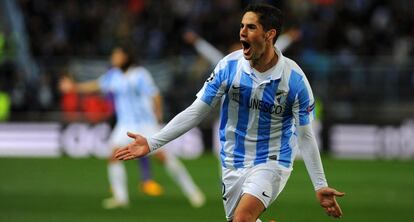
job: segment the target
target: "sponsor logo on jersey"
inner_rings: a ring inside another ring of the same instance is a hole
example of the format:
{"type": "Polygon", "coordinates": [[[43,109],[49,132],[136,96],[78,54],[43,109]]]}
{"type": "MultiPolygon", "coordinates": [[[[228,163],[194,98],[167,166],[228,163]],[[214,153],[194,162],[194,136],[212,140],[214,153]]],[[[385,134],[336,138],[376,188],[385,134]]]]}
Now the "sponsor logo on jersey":
{"type": "Polygon", "coordinates": [[[307,107],[307,112],[310,113],[314,110],[315,106],[315,103],[312,103],[311,105],[307,107]]]}
{"type": "Polygon", "coordinates": [[[224,201],[227,201],[227,198],[225,196],[226,188],[224,182],[222,182],[222,197],[224,201]]]}
{"type": "Polygon", "coordinates": [[[277,160],[277,155],[273,155],[268,157],[270,158],[268,159],[273,160],[277,160]]]}
{"type": "Polygon", "coordinates": [[[283,106],[279,104],[268,103],[268,102],[254,98],[250,99],[251,100],[247,103],[249,104],[244,104],[243,100],[240,100],[240,93],[236,92],[235,92],[231,94],[231,99],[236,102],[243,106],[247,105],[248,108],[256,110],[260,110],[260,111],[269,113],[270,114],[281,114],[283,111],[283,106]]]}
{"type": "Polygon", "coordinates": [[[266,191],[264,191],[263,190],[262,195],[269,198],[271,197],[264,192],[266,191]]]}
{"type": "Polygon", "coordinates": [[[268,102],[254,98],[252,99],[250,99],[248,106],[250,109],[254,109],[258,110],[272,114],[278,114],[282,113],[283,109],[282,105],[269,103],[268,102]]]}
{"type": "Polygon", "coordinates": [[[216,75],[217,74],[213,71],[207,79],[206,82],[208,83],[214,80],[214,79],[216,75]]]}
{"type": "Polygon", "coordinates": [[[245,100],[241,99],[242,97],[242,93],[241,95],[240,90],[242,90],[241,86],[232,85],[231,87],[232,89],[229,94],[230,94],[232,100],[240,104],[240,106],[246,106],[251,109],[258,110],[269,113],[270,114],[281,114],[283,111],[283,105],[286,100],[287,96],[288,93],[284,91],[278,91],[276,95],[276,104],[267,102],[256,98],[251,98],[248,102],[248,104],[245,104],[245,100]]]}

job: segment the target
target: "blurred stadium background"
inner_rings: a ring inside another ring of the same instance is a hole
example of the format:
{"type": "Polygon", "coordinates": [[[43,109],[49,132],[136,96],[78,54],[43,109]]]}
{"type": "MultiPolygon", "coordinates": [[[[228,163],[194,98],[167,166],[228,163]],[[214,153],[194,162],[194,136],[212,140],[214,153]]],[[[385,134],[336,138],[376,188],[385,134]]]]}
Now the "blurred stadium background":
{"type": "MultiPolygon", "coordinates": [[[[212,151],[212,123],[217,116],[212,116],[200,124],[199,130],[175,144],[177,148],[186,143],[185,163],[207,197],[207,205],[199,209],[192,209],[179,190],[169,179],[159,165],[153,164],[155,177],[166,189],[165,195],[157,198],[145,196],[136,189],[137,179],[135,163],[127,162],[132,203],[130,209],[106,211],[101,208],[101,200],[109,195],[105,164],[107,138],[114,120],[110,96],[92,95],[60,94],[57,87],[61,75],[71,75],[79,81],[95,78],[109,68],[108,57],[115,44],[121,41],[131,41],[138,50],[137,56],[152,73],[165,99],[165,119],[168,120],[191,103],[213,67],[182,38],[184,31],[193,30],[223,52],[238,38],[238,29],[242,10],[251,0],[60,0],[0,0],[0,221],[224,221],[217,162],[212,151]],[[189,152],[195,146],[197,152],[189,152]]],[[[308,76],[318,102],[318,132],[326,170],[331,185],[348,194],[340,200],[345,214],[342,221],[411,221],[414,202],[414,59],[414,1],[403,0],[278,0],[266,2],[282,8],[285,14],[285,30],[294,29],[299,31],[300,37],[283,53],[298,62],[308,76]]],[[[319,208],[302,162],[298,160],[290,181],[278,201],[264,213],[263,221],[332,221],[319,208]]]]}

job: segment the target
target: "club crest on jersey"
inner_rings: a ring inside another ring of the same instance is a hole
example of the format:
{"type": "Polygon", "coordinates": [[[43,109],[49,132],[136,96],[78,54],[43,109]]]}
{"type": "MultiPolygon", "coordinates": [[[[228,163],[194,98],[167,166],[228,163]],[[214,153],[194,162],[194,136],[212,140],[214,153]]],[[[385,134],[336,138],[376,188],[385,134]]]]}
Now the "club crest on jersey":
{"type": "Polygon", "coordinates": [[[213,71],[209,77],[207,78],[206,82],[208,83],[214,80],[214,79],[216,75],[217,74],[213,71]]]}
{"type": "Polygon", "coordinates": [[[277,91],[276,96],[276,100],[279,105],[284,103],[286,100],[288,93],[289,92],[283,91],[277,91]]]}

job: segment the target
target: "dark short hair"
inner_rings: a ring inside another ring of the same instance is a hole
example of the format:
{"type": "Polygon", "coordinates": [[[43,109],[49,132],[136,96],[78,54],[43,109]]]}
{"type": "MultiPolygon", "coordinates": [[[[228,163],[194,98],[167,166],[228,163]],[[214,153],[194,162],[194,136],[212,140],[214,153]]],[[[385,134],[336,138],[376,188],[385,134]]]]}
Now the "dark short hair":
{"type": "Polygon", "coordinates": [[[134,45],[130,42],[125,41],[117,44],[114,48],[115,49],[119,49],[127,56],[127,60],[123,66],[120,68],[124,71],[126,71],[130,66],[134,65],[138,65],[139,60],[136,51],[135,47],[132,46],[134,45]]]}
{"type": "Polygon", "coordinates": [[[269,31],[271,29],[276,29],[276,35],[274,39],[273,38],[273,43],[275,43],[281,32],[283,21],[283,15],[281,10],[271,5],[261,3],[259,4],[249,4],[244,10],[243,15],[247,13],[248,12],[253,12],[258,15],[259,21],[265,31],[269,31]]]}

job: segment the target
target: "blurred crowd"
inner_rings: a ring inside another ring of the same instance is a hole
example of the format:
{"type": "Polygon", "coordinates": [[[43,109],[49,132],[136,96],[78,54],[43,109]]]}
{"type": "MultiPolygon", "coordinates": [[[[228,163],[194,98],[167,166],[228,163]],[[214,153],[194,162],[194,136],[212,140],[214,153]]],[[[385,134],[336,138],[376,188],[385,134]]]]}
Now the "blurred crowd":
{"type": "MultiPolygon", "coordinates": [[[[39,85],[46,85],[44,91],[50,90],[50,95],[43,91],[43,98],[48,97],[50,102],[46,109],[53,109],[59,100],[54,85],[62,71],[54,67],[64,67],[69,60],[76,57],[89,58],[106,58],[117,43],[124,41],[132,42],[137,51],[137,56],[144,61],[158,61],[180,56],[197,55],[192,46],[185,43],[182,36],[185,31],[192,30],[226,54],[229,45],[238,40],[238,31],[242,10],[248,3],[260,1],[238,0],[111,0],[104,1],[92,0],[63,0],[59,1],[41,0],[18,0],[18,5],[23,15],[31,52],[42,71],[39,85]]],[[[344,100],[358,100],[362,87],[373,78],[384,78],[384,82],[379,82],[378,88],[394,80],[410,87],[414,85],[414,78],[410,61],[414,51],[414,2],[407,0],[282,0],[272,1],[262,1],[283,9],[285,17],[284,29],[295,28],[299,30],[302,38],[286,50],[286,55],[299,61],[314,83],[316,92],[322,94],[329,92],[325,85],[329,83],[337,86],[335,94],[329,94],[344,100]],[[400,76],[389,77],[389,67],[409,67],[400,76]],[[378,70],[372,71],[372,66],[378,67],[380,73],[385,72],[384,76],[376,74],[378,70]]],[[[0,29],[0,74],[11,72],[12,66],[4,59],[2,34],[0,29]]],[[[19,83],[18,75],[13,75],[14,84],[19,83]]],[[[170,95],[171,100],[179,96],[170,95]]],[[[195,94],[186,92],[191,96],[195,94]]]]}
{"type": "MultiPolygon", "coordinates": [[[[219,48],[226,49],[231,42],[238,38],[238,27],[242,9],[251,1],[229,0],[224,1],[216,0],[160,0],[156,1],[144,0],[103,1],[93,0],[88,1],[76,0],[50,1],[44,0],[19,0],[19,4],[23,12],[26,23],[26,28],[29,33],[32,52],[36,57],[59,56],[85,56],[108,55],[115,44],[120,41],[131,40],[139,50],[140,55],[147,59],[156,59],[175,55],[184,51],[181,33],[187,29],[193,29],[219,48]]],[[[344,53],[375,56],[382,55],[398,54],[405,49],[405,53],[412,53],[412,46],[407,47],[407,40],[414,37],[414,5],[413,1],[369,0],[350,0],[346,1],[324,0],[295,0],[285,1],[265,1],[283,9],[285,16],[285,27],[294,26],[300,27],[303,33],[301,51],[312,50],[330,53],[344,53]]]]}

